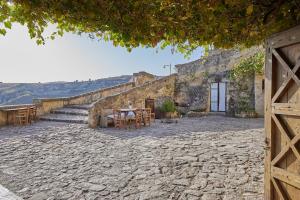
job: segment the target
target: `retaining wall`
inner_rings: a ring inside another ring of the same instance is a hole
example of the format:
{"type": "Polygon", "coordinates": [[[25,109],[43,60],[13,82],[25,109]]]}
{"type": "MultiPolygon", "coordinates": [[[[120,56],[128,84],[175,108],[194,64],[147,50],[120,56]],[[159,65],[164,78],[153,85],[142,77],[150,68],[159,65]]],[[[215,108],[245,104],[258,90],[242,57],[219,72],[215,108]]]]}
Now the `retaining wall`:
{"type": "Polygon", "coordinates": [[[37,105],[37,115],[39,116],[48,113],[52,110],[54,109],[61,108],[67,105],[84,104],[88,104],[96,101],[99,99],[118,93],[123,92],[132,88],[135,86],[135,83],[131,82],[128,83],[122,84],[111,87],[98,90],[71,97],[53,98],[45,98],[35,99],[34,98],[33,103],[37,105]]]}

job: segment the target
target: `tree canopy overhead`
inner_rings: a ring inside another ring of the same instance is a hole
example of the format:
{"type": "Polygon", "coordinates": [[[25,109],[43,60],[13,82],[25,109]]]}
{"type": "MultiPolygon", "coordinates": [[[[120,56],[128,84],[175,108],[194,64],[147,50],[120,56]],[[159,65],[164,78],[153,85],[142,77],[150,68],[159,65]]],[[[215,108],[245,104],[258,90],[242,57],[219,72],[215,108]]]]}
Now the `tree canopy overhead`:
{"type": "Polygon", "coordinates": [[[300,4],[299,0],[0,0],[0,34],[5,35],[7,29],[10,29],[13,23],[20,23],[27,26],[31,37],[36,39],[39,44],[43,44],[46,38],[43,33],[48,24],[53,24],[57,25],[57,30],[48,37],[54,39],[56,35],[61,35],[65,32],[86,33],[93,37],[101,39],[110,40],[116,45],[124,46],[129,49],[142,45],[146,46],[155,47],[158,43],[162,47],[169,45],[175,45],[179,51],[187,51],[199,46],[212,44],[216,47],[227,48],[237,45],[251,46],[257,44],[261,44],[266,37],[271,34],[296,25],[300,22],[300,4]]]}

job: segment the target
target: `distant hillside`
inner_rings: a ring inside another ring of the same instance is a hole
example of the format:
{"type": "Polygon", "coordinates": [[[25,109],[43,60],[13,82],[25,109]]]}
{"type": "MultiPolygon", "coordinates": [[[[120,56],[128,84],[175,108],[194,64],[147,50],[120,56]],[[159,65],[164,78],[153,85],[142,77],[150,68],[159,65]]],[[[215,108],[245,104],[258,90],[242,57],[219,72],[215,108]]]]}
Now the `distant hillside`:
{"type": "Polygon", "coordinates": [[[132,76],[129,75],[123,75],[125,76],[114,77],[95,80],[88,81],[62,82],[40,83],[0,83],[0,105],[19,104],[23,104],[32,103],[32,99],[37,98],[46,98],[63,97],[67,97],[77,95],[95,90],[102,88],[110,87],[116,85],[128,82],[132,76]]]}

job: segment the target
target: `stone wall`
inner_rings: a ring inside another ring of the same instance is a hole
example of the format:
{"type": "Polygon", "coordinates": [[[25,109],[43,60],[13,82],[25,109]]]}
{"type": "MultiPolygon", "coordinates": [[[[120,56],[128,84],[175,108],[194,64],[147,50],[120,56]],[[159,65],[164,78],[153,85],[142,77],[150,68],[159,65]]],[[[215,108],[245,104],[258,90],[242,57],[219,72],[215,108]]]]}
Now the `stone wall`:
{"type": "Polygon", "coordinates": [[[264,116],[264,76],[262,75],[256,75],[255,78],[255,110],[259,116],[264,116]]]}
{"type": "Polygon", "coordinates": [[[245,112],[254,111],[255,109],[255,97],[254,82],[255,74],[253,73],[254,74],[250,74],[246,77],[242,77],[238,79],[234,80],[230,80],[227,85],[227,114],[231,116],[235,116],[236,114],[240,114],[241,112],[245,112]]]}
{"type": "Polygon", "coordinates": [[[189,111],[206,112],[210,112],[210,85],[214,82],[222,82],[226,83],[226,103],[227,113],[236,112],[238,99],[242,96],[248,96],[248,103],[253,109],[255,108],[254,87],[254,76],[250,75],[246,80],[240,80],[232,81],[229,77],[231,69],[244,58],[251,56],[258,51],[261,47],[254,47],[240,51],[235,49],[229,50],[214,50],[210,52],[208,56],[198,60],[184,64],[176,65],[176,67],[178,74],[178,80],[176,84],[175,100],[178,106],[179,111],[184,114],[188,113],[189,111]],[[236,91],[239,86],[239,92],[236,91]],[[228,104],[236,104],[233,106],[228,104]]]}
{"type": "Polygon", "coordinates": [[[134,87],[135,87],[135,83],[131,82],[123,84],[122,84],[115,86],[98,90],[96,91],[85,93],[77,96],[61,98],[55,98],[35,99],[34,98],[33,103],[37,105],[38,108],[37,113],[39,115],[43,115],[50,112],[51,110],[63,107],[67,105],[82,104],[88,104],[96,101],[99,99],[118,93],[128,90],[134,87]]]}
{"type": "Polygon", "coordinates": [[[156,79],[156,78],[157,77],[152,74],[142,71],[141,72],[135,73],[133,74],[132,79],[131,81],[135,83],[136,86],[139,86],[144,84],[148,82],[150,82],[156,79]]]}
{"type": "Polygon", "coordinates": [[[151,82],[144,83],[144,84],[131,89],[124,92],[103,98],[94,103],[93,104],[89,111],[89,126],[94,128],[99,124],[100,116],[104,117],[108,114],[107,111],[108,109],[111,113],[111,109],[117,109],[121,108],[128,107],[128,102],[132,103],[133,107],[145,107],[145,99],[148,98],[158,99],[164,97],[169,97],[174,98],[175,84],[177,75],[175,74],[170,76],[169,76],[158,79],[151,82]]]}

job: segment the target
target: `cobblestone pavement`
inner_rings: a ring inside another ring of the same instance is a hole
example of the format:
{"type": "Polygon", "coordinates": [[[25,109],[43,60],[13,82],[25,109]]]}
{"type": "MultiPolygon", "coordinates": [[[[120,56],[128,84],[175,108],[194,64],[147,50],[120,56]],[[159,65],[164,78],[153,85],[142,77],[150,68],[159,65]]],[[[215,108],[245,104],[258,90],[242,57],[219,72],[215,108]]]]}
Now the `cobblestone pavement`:
{"type": "Polygon", "coordinates": [[[83,125],[46,122],[39,122],[29,127],[8,127],[0,128],[0,177],[1,184],[25,199],[43,200],[66,199],[80,200],[107,199],[189,199],[215,200],[222,199],[263,199],[263,119],[238,119],[219,116],[210,116],[196,119],[182,119],[176,124],[164,124],[157,122],[150,127],[137,130],[100,129],[92,130],[83,125]]]}

